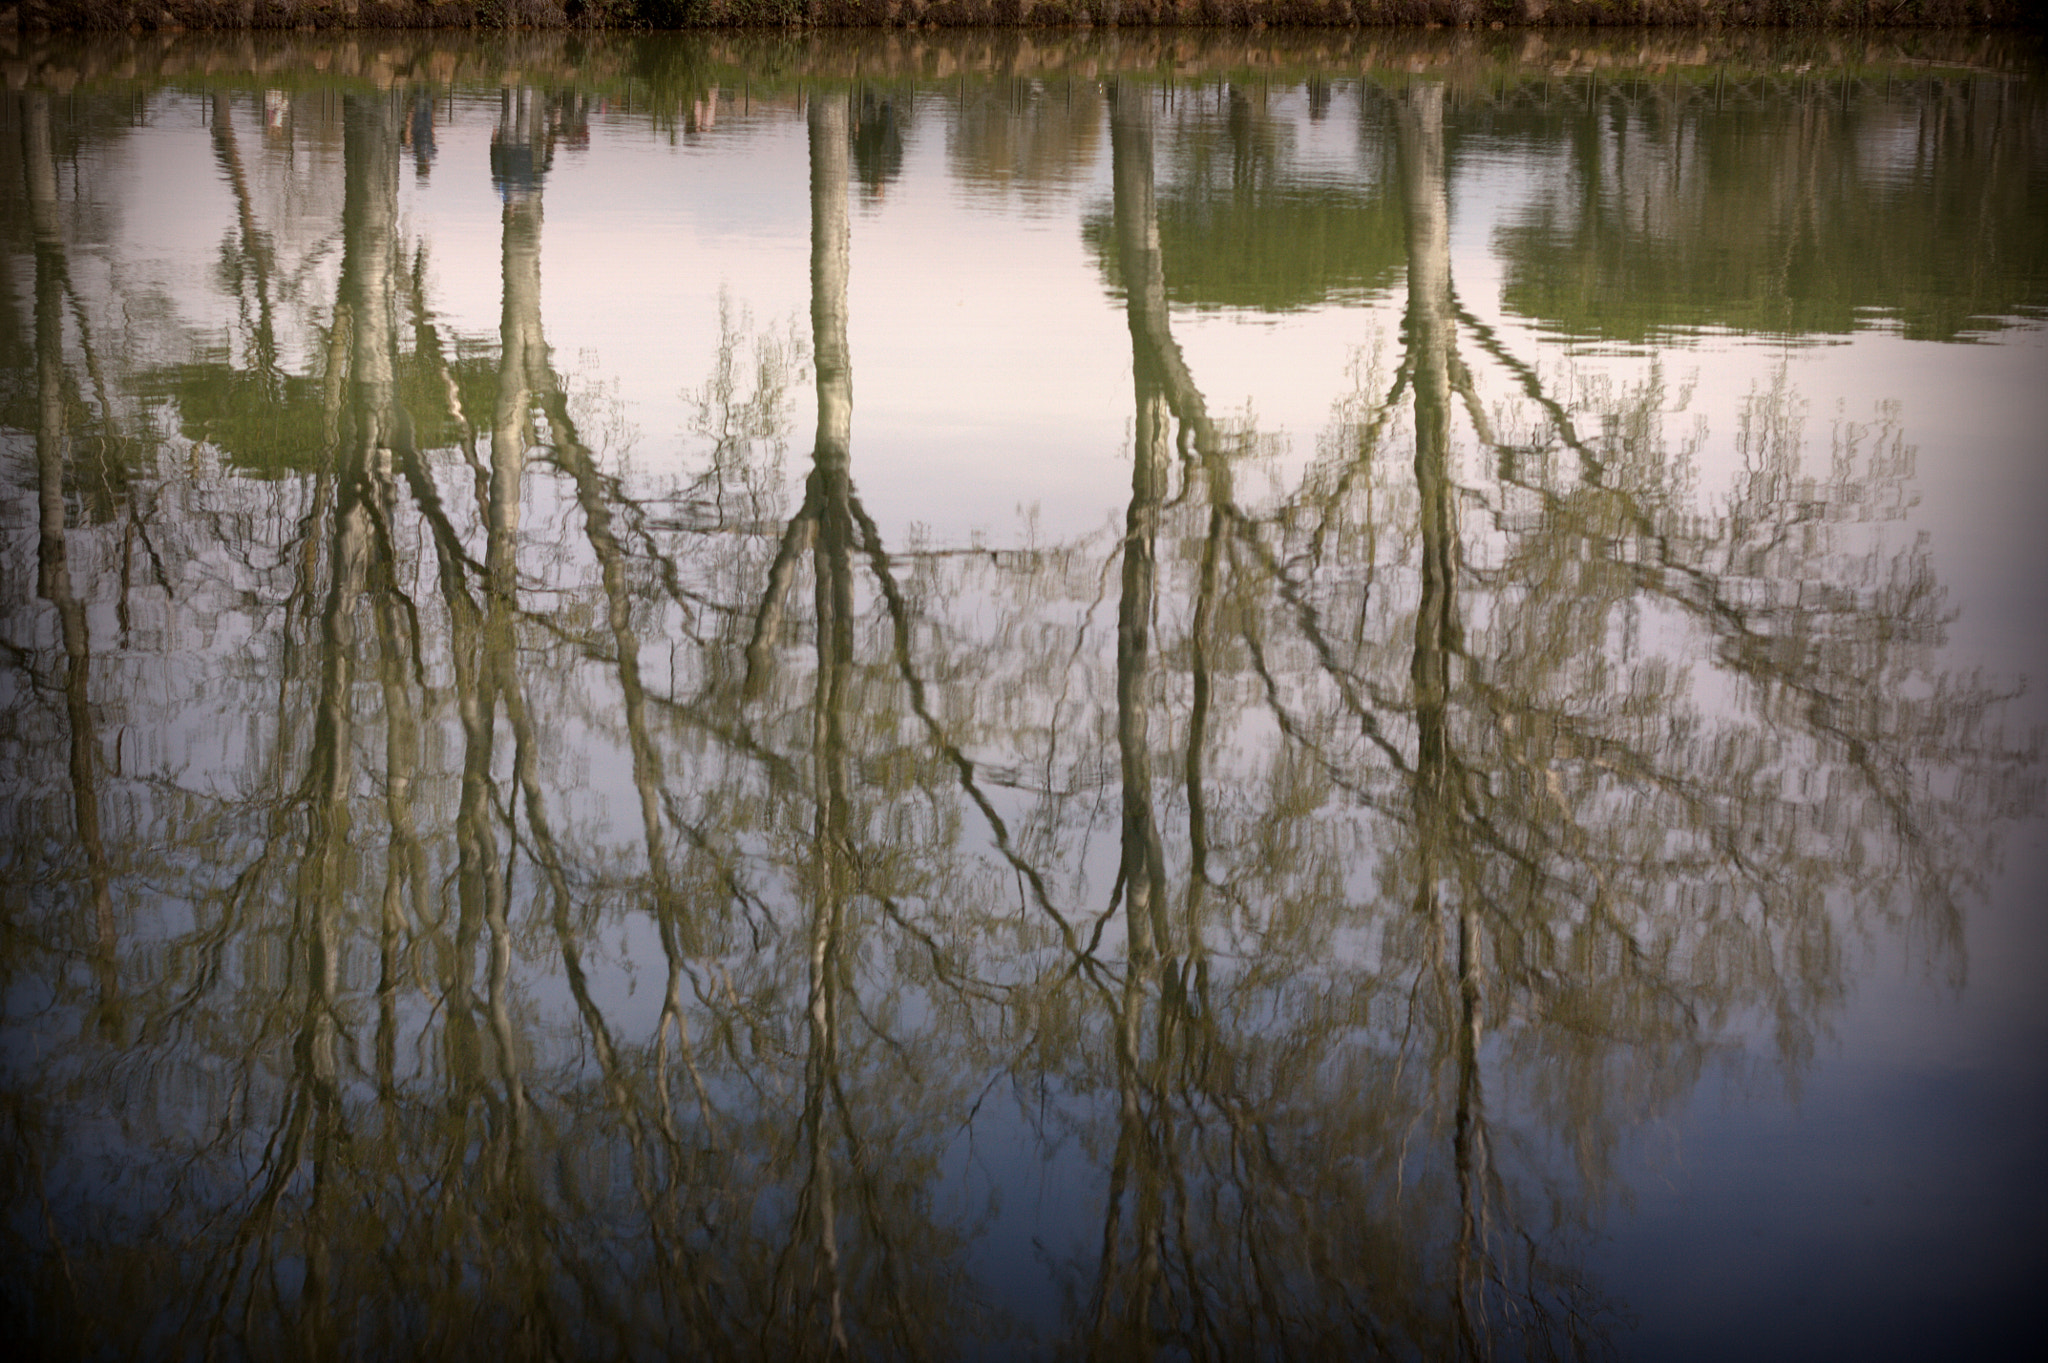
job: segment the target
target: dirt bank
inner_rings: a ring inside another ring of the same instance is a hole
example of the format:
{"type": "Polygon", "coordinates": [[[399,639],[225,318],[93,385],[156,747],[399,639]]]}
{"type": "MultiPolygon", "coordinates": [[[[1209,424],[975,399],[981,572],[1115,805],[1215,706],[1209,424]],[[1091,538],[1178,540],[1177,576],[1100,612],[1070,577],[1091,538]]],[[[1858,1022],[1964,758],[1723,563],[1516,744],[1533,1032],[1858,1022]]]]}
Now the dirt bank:
{"type": "Polygon", "coordinates": [[[2015,25],[2041,19],[2038,0],[0,0],[0,28],[120,31],[170,29],[476,28],[1066,26],[1420,26],[1479,27],[1661,25],[1845,27],[2015,25]]]}

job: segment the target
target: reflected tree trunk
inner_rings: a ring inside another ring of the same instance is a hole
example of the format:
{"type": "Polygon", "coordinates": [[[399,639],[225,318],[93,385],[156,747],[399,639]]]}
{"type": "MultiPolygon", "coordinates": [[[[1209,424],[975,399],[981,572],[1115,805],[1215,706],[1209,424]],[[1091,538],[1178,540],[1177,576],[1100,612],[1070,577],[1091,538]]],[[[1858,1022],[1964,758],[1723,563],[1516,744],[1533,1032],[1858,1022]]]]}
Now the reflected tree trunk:
{"type": "Polygon", "coordinates": [[[1148,1065],[1144,1022],[1159,988],[1162,950],[1172,946],[1165,930],[1166,872],[1154,805],[1149,712],[1149,679],[1157,579],[1156,548],[1173,443],[1173,418],[1161,356],[1174,350],[1168,330],[1157,224],[1150,93],[1135,85],[1119,83],[1112,95],[1111,124],[1114,215],[1132,340],[1135,417],[1132,486],[1124,530],[1117,635],[1116,727],[1122,804],[1119,874],[1128,955],[1115,1016],[1120,1111],[1095,1302],[1094,1335],[1102,1343],[1121,1338],[1142,1348],[1152,1335],[1151,1309],[1160,1284],[1162,1217],[1157,1117],[1147,1100],[1157,1056],[1148,1065]],[[1123,1205],[1131,1198],[1136,1261],[1127,1273],[1120,1267],[1123,1205]]]}
{"type": "Polygon", "coordinates": [[[1455,483],[1449,462],[1452,395],[1465,387],[1456,350],[1444,145],[1443,86],[1420,83],[1397,102],[1398,160],[1407,227],[1408,301],[1404,324],[1416,429],[1415,473],[1419,500],[1420,580],[1410,672],[1417,736],[1413,789],[1415,835],[1419,849],[1416,912],[1455,974],[1454,1031],[1450,1046],[1454,1076],[1453,1159],[1458,1195],[1458,1223],[1453,1245],[1455,1326],[1463,1354],[1486,1350],[1484,1287],[1486,1150],[1479,1064],[1484,984],[1476,887],[1462,874],[1468,854],[1463,850],[1464,776],[1451,729],[1451,699],[1464,644],[1458,606],[1459,545],[1455,483]],[[1447,915],[1455,944],[1445,944],[1447,915]]]}
{"type": "Polygon", "coordinates": [[[1150,102],[1147,93],[1121,84],[1115,94],[1111,121],[1116,228],[1126,283],[1127,317],[1133,338],[1135,429],[1132,488],[1122,545],[1122,588],[1119,601],[1117,667],[1117,728],[1123,796],[1122,882],[1132,964],[1147,965],[1155,954],[1166,892],[1162,850],[1153,807],[1147,688],[1157,571],[1156,546],[1173,442],[1172,417],[1162,353],[1179,354],[1168,331],[1154,194],[1150,102]]]}
{"type": "Polygon", "coordinates": [[[74,588],[68,551],[65,477],[70,453],[68,375],[63,351],[64,307],[69,265],[58,218],[58,183],[48,94],[33,90],[20,96],[24,175],[35,248],[34,314],[37,386],[36,454],[39,534],[37,591],[56,610],[65,662],[64,693],[74,828],[85,856],[91,957],[99,991],[97,1022],[111,1037],[119,1032],[118,934],[112,902],[111,868],[101,825],[98,737],[92,714],[92,648],[86,607],[74,588]]]}
{"type": "MultiPolygon", "coordinates": [[[[476,786],[477,904],[488,939],[486,963],[487,1006],[503,1097],[510,1110],[512,1139],[502,1154],[501,1178],[516,1179],[527,1144],[529,1119],[511,1012],[511,930],[508,873],[490,830],[501,817],[495,796],[496,719],[500,709],[509,705],[518,686],[515,632],[519,599],[519,539],[527,453],[533,434],[534,376],[548,365],[540,323],[540,244],[542,201],[537,174],[532,183],[501,183],[501,316],[499,365],[484,516],[486,534],[484,600],[476,668],[479,713],[465,724],[472,746],[464,777],[476,786]]],[[[523,121],[513,129],[512,146],[529,147],[534,92],[522,88],[501,93],[523,121]]],[[[494,159],[506,139],[503,114],[493,146],[494,159]]]]}
{"type": "Polygon", "coordinates": [[[809,1149],[805,1201],[826,1303],[829,1354],[843,1357],[849,1350],[839,1246],[837,1173],[831,1132],[838,1077],[847,903],[852,887],[846,717],[852,669],[852,524],[850,493],[851,370],[847,334],[849,140],[847,95],[815,93],[809,103],[812,311],[818,411],[814,463],[804,504],[815,523],[815,605],[817,665],[812,733],[815,867],[810,904],[807,1009],[809,1040],[805,1069],[803,1120],[809,1149]]]}
{"type": "Polygon", "coordinates": [[[324,567],[326,590],[318,610],[318,680],[312,708],[313,725],[302,781],[304,851],[293,879],[291,919],[303,989],[292,1033],[290,1089],[263,1185],[247,1216],[252,1232],[266,1223],[305,1165],[310,1163],[310,1201],[301,1223],[304,1283],[287,1316],[297,1322],[299,1352],[322,1357],[334,1347],[334,1287],[346,1266],[334,1248],[336,1158],[346,1136],[341,1084],[341,961],[346,905],[355,883],[352,836],[358,614],[373,576],[388,576],[388,539],[381,533],[372,493],[373,466],[393,442],[403,440],[395,412],[395,346],[391,281],[396,211],[396,162],[382,100],[350,96],[344,103],[344,254],[328,375],[332,525],[324,567]]]}
{"type": "Polygon", "coordinates": [[[1197,1111],[1225,1108],[1232,1141],[1258,1142],[1239,1109],[1209,1085],[1227,1082],[1228,1065],[1208,1015],[1204,895],[1210,872],[1204,761],[1212,699],[1211,650],[1219,586],[1236,518],[1227,453],[1172,334],[1159,233],[1151,92],[1121,81],[1110,95],[1114,224],[1132,348],[1135,417],[1132,486],[1123,535],[1117,642],[1116,729],[1122,802],[1118,880],[1128,947],[1121,988],[1108,1002],[1115,1035],[1118,1126],[1089,1330],[1093,1349],[1110,1356],[1179,1341],[1201,1353],[1242,1329],[1258,1335],[1258,1323],[1220,1320],[1204,1304],[1198,1260],[1211,1250],[1190,1239],[1192,1151],[1203,1139],[1187,1125],[1197,1111]],[[1190,455],[1188,478],[1200,477],[1210,505],[1198,573],[1190,644],[1192,693],[1184,758],[1190,863],[1181,919],[1175,921],[1157,802],[1151,714],[1155,704],[1154,636],[1160,601],[1159,546],[1175,447],[1190,455]]]}
{"type": "Polygon", "coordinates": [[[338,1271],[326,1229],[339,1209],[329,1208],[330,1166],[345,1135],[340,1071],[343,916],[355,882],[352,828],[359,614],[367,602],[374,615],[396,585],[388,522],[378,514],[376,486],[388,480],[392,451],[409,445],[410,427],[397,398],[397,152],[392,101],[388,96],[350,96],[344,100],[344,230],[338,326],[345,326],[348,346],[345,420],[335,465],[334,525],[321,634],[321,676],[308,774],[308,845],[299,894],[308,950],[306,1012],[295,1048],[300,1076],[312,1098],[313,1203],[307,1216],[307,1308],[302,1317],[309,1351],[329,1348],[336,1333],[323,1314],[338,1271]]]}

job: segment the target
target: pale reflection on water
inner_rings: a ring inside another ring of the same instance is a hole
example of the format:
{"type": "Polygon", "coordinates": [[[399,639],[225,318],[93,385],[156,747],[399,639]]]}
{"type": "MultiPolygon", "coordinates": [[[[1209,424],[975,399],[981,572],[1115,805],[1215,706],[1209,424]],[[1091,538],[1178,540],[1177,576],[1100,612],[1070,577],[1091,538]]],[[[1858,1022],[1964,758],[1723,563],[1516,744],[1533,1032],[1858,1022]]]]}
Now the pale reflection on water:
{"type": "Polygon", "coordinates": [[[2035,1273],[2042,1010],[2013,984],[2042,962],[2040,875],[2039,475],[2044,93],[2034,55],[1995,43],[1573,48],[1354,38],[1295,46],[1014,38],[899,44],[360,42],[301,50],[169,48],[143,76],[96,49],[47,57],[6,103],[0,503],[6,1308],[43,1352],[92,1356],[1505,1356],[1919,1350],[2002,1339],[2035,1273]],[[1855,1219],[1905,1163],[1915,1205],[1967,1212],[1855,1219]]]}

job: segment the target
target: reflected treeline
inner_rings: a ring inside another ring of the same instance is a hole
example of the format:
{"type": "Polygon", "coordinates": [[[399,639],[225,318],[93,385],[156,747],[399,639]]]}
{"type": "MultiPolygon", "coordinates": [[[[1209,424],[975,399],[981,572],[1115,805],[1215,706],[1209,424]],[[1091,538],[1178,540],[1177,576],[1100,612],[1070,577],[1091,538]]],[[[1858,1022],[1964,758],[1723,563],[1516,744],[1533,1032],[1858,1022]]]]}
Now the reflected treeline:
{"type": "MultiPolygon", "coordinates": [[[[1948,340],[2005,326],[2048,305],[2048,249],[2029,225],[2046,211],[2037,168],[2048,112],[2037,83],[1957,78],[1914,85],[1858,72],[1777,80],[1707,71],[1673,79],[1579,77],[1446,90],[1448,139],[1478,157],[1510,150],[1542,167],[1543,192],[1494,230],[1507,271],[1502,301],[1509,310],[1569,333],[1634,340],[1673,330],[1715,327],[1790,336],[1888,326],[1912,338],[1948,340]]],[[[1282,311],[1357,297],[1388,285],[1400,267],[1403,227],[1392,186],[1390,111],[1404,86],[1368,80],[1284,88],[1259,80],[1177,90],[1167,103],[1178,126],[1160,220],[1175,304],[1282,311]],[[1341,99],[1358,118],[1355,159],[1339,176],[1288,146],[1341,99]],[[1276,117],[1269,107],[1277,94],[1290,106],[1276,117]]],[[[1113,281],[1120,278],[1103,216],[1086,228],[1113,281]]]]}
{"type": "MultiPolygon", "coordinates": [[[[1292,105],[1296,90],[1277,91],[1264,80],[1172,90],[1164,112],[1171,121],[1171,157],[1156,213],[1168,300],[1179,306],[1285,311],[1363,297],[1393,282],[1402,259],[1402,224],[1386,161],[1384,129],[1365,129],[1355,162],[1340,179],[1326,166],[1304,165],[1295,147],[1301,108],[1275,109],[1276,96],[1292,105]]],[[[1124,284],[1122,251],[1109,249],[1113,214],[1089,218],[1083,230],[1103,258],[1109,278],[1124,284]]],[[[1332,91],[1321,81],[1302,101],[1310,113],[1327,110],[1332,91]]]]}
{"type": "Polygon", "coordinates": [[[582,96],[508,85],[483,165],[456,165],[425,89],[354,93],[339,102],[338,270],[323,302],[289,290],[228,100],[212,110],[211,153],[236,208],[219,281],[241,328],[227,350],[147,375],[104,376],[70,285],[55,123],[46,95],[14,96],[28,323],[11,342],[6,470],[4,1075],[5,1309],[41,1350],[91,1356],[952,1357],[979,1346],[1078,1356],[1573,1356],[1600,1351],[1621,1315],[1580,1266],[1627,1132],[1679,1103],[1719,1060],[1802,1070],[1873,934],[1907,933],[1937,968],[1961,971],[1961,923],[2008,820],[2038,807],[2037,752],[2003,735],[1998,688],[1944,660],[1948,605],[1923,542],[1895,542],[1916,471],[1897,411],[1833,424],[1824,459],[1784,376],[1742,405],[1739,478],[1702,491],[1697,427],[1659,371],[1622,388],[1550,374],[1460,304],[1449,241],[1460,114],[1439,82],[1303,93],[1320,123],[1351,98],[1362,134],[1349,184],[1306,170],[1273,90],[1113,81],[1096,90],[1019,85],[997,100],[865,87],[808,90],[809,354],[729,315],[697,404],[705,457],[676,474],[636,472],[548,350],[541,283],[548,174],[593,116],[582,96]],[[1124,311],[1133,377],[1129,501],[1104,535],[1010,551],[887,540],[857,477],[850,200],[893,184],[930,118],[962,178],[1036,190],[1108,144],[1108,202],[1083,228],[1124,311]],[[1252,420],[1216,413],[1174,332],[1176,306],[1298,307],[1404,286],[1401,332],[1297,467],[1252,420]],[[436,178],[490,174],[499,206],[500,330],[486,342],[446,335],[400,204],[404,157],[436,178]],[[982,1257],[1034,1191],[981,1154],[1009,1141],[1060,1174],[1034,1250],[1060,1305],[1030,1310],[982,1257]],[[791,451],[796,386],[816,398],[808,463],[791,451]],[[138,410],[176,437],[115,439],[138,410]],[[310,344],[281,318],[317,305],[310,344]]]}
{"type": "Polygon", "coordinates": [[[1013,193],[1026,198],[1070,189],[1084,180],[1099,155],[1103,112],[1103,87],[1096,81],[1063,80],[997,79],[966,90],[964,82],[956,88],[954,106],[946,121],[949,162],[956,177],[985,191],[1013,193]]]}
{"type": "Polygon", "coordinates": [[[1591,84],[1583,111],[1480,110],[1467,134],[1488,143],[1502,138],[1553,163],[1535,206],[1497,230],[1508,271],[1503,302],[1517,312],[1576,333],[1639,339],[1663,329],[1713,326],[1776,334],[1848,333],[1876,322],[1918,339],[1946,340],[1998,328],[2048,307],[2048,244],[2030,225],[2048,212],[2038,153],[2048,114],[2039,84],[1949,79],[1900,99],[1886,79],[1826,74],[1796,83],[1706,81],[1591,84]]]}

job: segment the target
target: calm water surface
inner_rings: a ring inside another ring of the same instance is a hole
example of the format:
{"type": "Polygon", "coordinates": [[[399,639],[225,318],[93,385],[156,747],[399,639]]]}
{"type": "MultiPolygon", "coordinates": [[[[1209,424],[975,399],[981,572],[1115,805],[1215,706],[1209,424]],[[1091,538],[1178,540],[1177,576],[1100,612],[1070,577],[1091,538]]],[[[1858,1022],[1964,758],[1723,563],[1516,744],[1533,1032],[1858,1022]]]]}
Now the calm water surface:
{"type": "Polygon", "coordinates": [[[12,61],[0,140],[0,1230],[8,1327],[55,1357],[1951,1357],[2002,1342],[2037,1315],[2048,1120],[2042,675],[2048,606],[2048,94],[2038,50],[1979,39],[1437,43],[1386,35],[1285,43],[996,38],[99,47],[12,61]]]}

